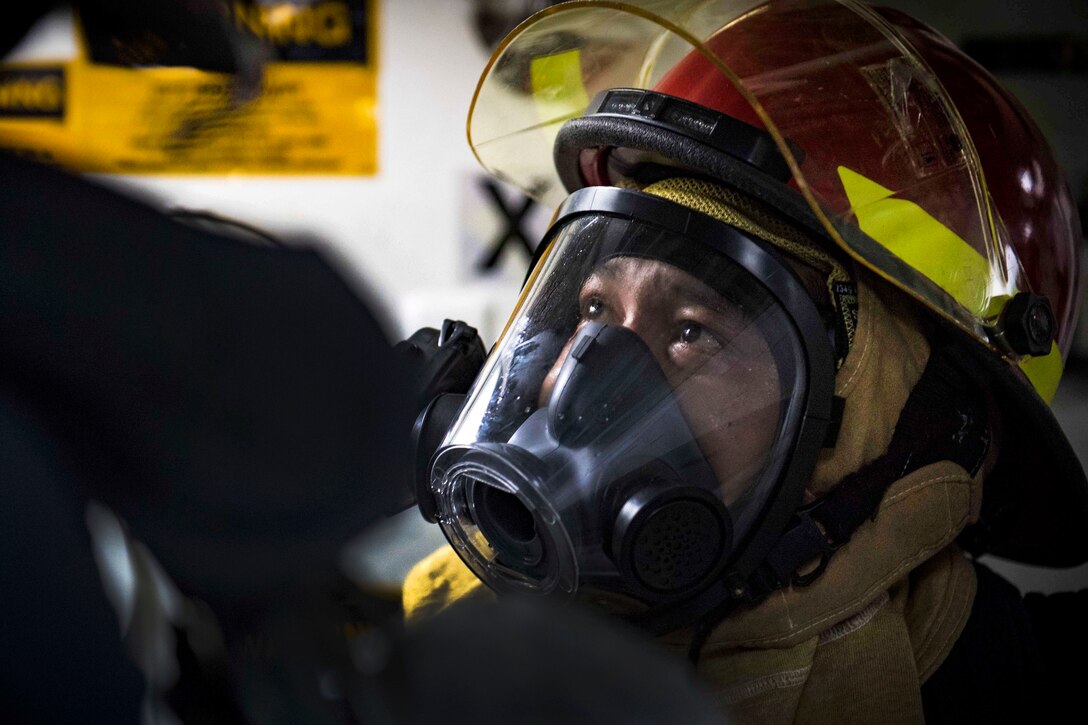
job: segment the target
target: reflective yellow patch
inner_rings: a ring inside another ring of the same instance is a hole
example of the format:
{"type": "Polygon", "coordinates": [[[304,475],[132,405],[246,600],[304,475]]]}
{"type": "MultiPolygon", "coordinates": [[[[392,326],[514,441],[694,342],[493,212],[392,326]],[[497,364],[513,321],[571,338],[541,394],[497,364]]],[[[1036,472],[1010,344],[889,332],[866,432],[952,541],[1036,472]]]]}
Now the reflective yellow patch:
{"type": "Polygon", "coordinates": [[[1060,352],[1056,343],[1052,343],[1051,351],[1046,356],[1027,357],[1019,362],[1019,366],[1042,399],[1048,404],[1052,402],[1063,372],[1063,363],[1060,352]]]}
{"type": "Polygon", "coordinates": [[[574,117],[581,114],[589,104],[589,98],[582,77],[580,51],[575,49],[557,54],[533,58],[531,62],[530,73],[534,99],[540,120],[545,123],[574,117]]]}
{"type": "MultiPolygon", "coordinates": [[[[984,320],[995,318],[1010,298],[1006,295],[988,296],[990,269],[987,260],[965,241],[916,204],[904,199],[892,198],[894,192],[841,165],[838,169],[839,176],[862,231],[946,291],[976,317],[984,320]]],[[[1063,360],[1055,342],[1047,355],[1023,358],[1017,363],[1040,397],[1049,404],[1052,400],[1063,372],[1063,360]]]]}
{"type": "Polygon", "coordinates": [[[986,319],[996,317],[1007,300],[1007,296],[988,297],[990,271],[989,262],[969,244],[915,203],[904,199],[893,198],[894,192],[841,165],[838,172],[845,191],[862,231],[946,291],[977,318],[986,319]]]}

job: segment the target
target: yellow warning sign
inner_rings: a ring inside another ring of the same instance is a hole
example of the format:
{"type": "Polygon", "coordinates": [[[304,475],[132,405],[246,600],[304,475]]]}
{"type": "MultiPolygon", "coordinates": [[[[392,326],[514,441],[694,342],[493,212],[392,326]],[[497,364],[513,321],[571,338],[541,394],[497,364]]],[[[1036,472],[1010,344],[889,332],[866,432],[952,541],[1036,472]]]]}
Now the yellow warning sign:
{"type": "Polygon", "coordinates": [[[101,50],[110,46],[91,32],[83,39],[89,55],[59,65],[0,65],[0,145],[83,171],[134,174],[373,174],[377,172],[376,64],[375,60],[376,0],[291,0],[283,2],[235,5],[235,23],[277,47],[279,60],[266,66],[262,93],[244,105],[232,102],[230,77],[181,66],[132,68],[110,63],[101,50]]]}

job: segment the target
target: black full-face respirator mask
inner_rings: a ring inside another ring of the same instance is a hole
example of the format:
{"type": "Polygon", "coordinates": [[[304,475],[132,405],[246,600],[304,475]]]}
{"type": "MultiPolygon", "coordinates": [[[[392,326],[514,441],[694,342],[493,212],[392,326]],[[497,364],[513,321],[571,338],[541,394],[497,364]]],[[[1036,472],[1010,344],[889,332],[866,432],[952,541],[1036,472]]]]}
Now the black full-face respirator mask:
{"type": "Polygon", "coordinates": [[[650,194],[607,187],[593,187],[574,192],[562,206],[543,243],[547,249],[529,278],[515,312],[468,395],[437,398],[416,424],[423,468],[417,496],[425,516],[438,523],[460,558],[498,593],[564,596],[590,601],[656,632],[682,626],[721,604],[756,569],[797,508],[831,420],[835,360],[826,323],[798,277],[770,245],[734,227],[650,194]]]}

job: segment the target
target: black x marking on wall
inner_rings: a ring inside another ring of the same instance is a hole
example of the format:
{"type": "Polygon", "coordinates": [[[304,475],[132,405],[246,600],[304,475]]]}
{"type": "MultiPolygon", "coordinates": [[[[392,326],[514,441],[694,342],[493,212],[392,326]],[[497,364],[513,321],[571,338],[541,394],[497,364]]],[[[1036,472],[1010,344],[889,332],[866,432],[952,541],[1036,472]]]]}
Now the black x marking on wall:
{"type": "Polygon", "coordinates": [[[483,179],[482,186],[505,221],[503,228],[490,245],[488,255],[480,261],[478,267],[482,272],[495,268],[504,249],[511,241],[519,242],[531,259],[533,254],[533,246],[527,237],[522,225],[526,215],[532,208],[534,203],[531,198],[525,197],[516,209],[509,208],[498,185],[490,179],[483,179]]]}

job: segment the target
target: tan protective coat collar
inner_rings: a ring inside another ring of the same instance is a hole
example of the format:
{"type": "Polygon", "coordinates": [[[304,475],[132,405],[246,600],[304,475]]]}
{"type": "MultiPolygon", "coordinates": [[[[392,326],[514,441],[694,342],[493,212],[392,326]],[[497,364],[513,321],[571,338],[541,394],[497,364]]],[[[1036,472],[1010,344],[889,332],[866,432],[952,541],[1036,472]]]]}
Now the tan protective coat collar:
{"type": "MultiPolygon", "coordinates": [[[[953,462],[940,462],[917,470],[890,486],[874,519],[860,526],[849,543],[833,556],[824,574],[808,587],[793,587],[776,592],[757,607],[732,614],[711,633],[700,660],[699,671],[738,722],[921,722],[920,684],[943,662],[967,619],[975,590],[974,570],[953,542],[961,530],[978,517],[981,501],[981,476],[973,477],[953,462]]],[[[881,455],[889,445],[898,417],[928,358],[929,348],[915,321],[901,311],[910,307],[895,300],[897,293],[863,276],[859,280],[859,324],[855,342],[837,376],[836,394],[846,399],[842,430],[836,447],[823,452],[807,493],[814,498],[825,493],[844,476],[881,455]]],[[[679,651],[690,639],[690,631],[668,638],[679,651]]]]}

